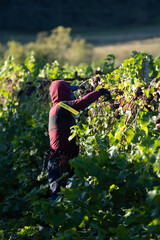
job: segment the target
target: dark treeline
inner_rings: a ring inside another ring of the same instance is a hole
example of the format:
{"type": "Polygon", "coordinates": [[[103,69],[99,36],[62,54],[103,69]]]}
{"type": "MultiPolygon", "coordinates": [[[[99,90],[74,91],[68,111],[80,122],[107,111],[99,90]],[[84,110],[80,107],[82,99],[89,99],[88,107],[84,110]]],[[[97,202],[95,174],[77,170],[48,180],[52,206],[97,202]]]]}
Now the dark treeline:
{"type": "Polygon", "coordinates": [[[160,16],[159,12],[160,6],[160,0],[143,0],[139,1],[131,0],[125,0],[121,1],[117,0],[80,0],[78,1],[72,0],[13,0],[0,0],[0,30],[13,30],[29,32],[35,32],[53,29],[54,28],[60,25],[67,27],[78,28],[88,28],[92,29],[97,28],[105,28],[129,26],[151,24],[160,23],[160,16]]]}

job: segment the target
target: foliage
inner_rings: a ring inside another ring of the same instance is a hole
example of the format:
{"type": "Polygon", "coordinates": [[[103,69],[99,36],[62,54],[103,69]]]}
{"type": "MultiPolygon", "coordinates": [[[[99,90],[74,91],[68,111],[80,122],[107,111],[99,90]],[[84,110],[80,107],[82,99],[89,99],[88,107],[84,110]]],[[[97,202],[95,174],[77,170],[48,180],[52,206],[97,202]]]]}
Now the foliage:
{"type": "Polygon", "coordinates": [[[26,59],[26,54],[25,54],[23,45],[18,42],[14,41],[9,41],[7,44],[7,48],[9,48],[5,51],[4,56],[4,57],[6,60],[8,56],[14,56],[16,59],[16,63],[21,64],[23,61],[24,63],[25,57],[26,59]]]}
{"type": "MultiPolygon", "coordinates": [[[[106,103],[103,98],[94,103],[86,110],[80,113],[76,120],[77,124],[72,130],[72,135],[79,134],[80,155],[76,158],[71,160],[71,165],[75,171],[75,175],[69,180],[68,187],[61,189],[61,195],[55,202],[50,200],[46,169],[47,153],[49,144],[48,135],[48,113],[50,106],[48,95],[48,89],[51,81],[58,78],[62,79],[73,77],[76,71],[82,77],[86,76],[91,82],[95,69],[86,65],[72,66],[61,66],[57,61],[51,64],[42,62],[38,65],[35,59],[33,53],[28,56],[23,65],[15,64],[14,59],[10,58],[6,61],[0,72],[0,89],[1,93],[0,124],[1,128],[0,137],[1,146],[0,151],[0,188],[1,192],[0,219],[0,236],[2,240],[13,239],[54,239],[58,240],[65,239],[97,239],[108,240],[126,239],[143,239],[148,240],[160,238],[160,209],[159,205],[160,189],[160,174],[159,170],[160,148],[159,131],[156,127],[155,120],[158,114],[158,102],[152,99],[147,106],[145,101],[159,89],[158,81],[149,86],[140,78],[140,73],[143,59],[148,59],[150,64],[150,79],[159,75],[159,58],[154,60],[151,56],[144,53],[133,52],[131,58],[126,60],[115,70],[114,65],[114,56],[107,56],[98,74],[100,81],[97,89],[104,86],[112,91],[112,100],[106,103]],[[42,219],[51,227],[41,232],[38,231],[38,224],[42,219]],[[143,95],[137,96],[135,91],[137,87],[141,87],[143,95]],[[117,104],[118,108],[112,108],[113,104],[117,104]]],[[[77,97],[81,95],[81,92],[77,92],[77,97]]]]}
{"type": "Polygon", "coordinates": [[[67,53],[66,59],[68,59],[68,62],[72,64],[73,65],[77,65],[85,60],[86,63],[90,63],[90,61],[92,58],[93,52],[93,48],[91,44],[85,42],[85,41],[86,40],[77,38],[73,40],[70,48],[67,53]]]}
{"type": "Polygon", "coordinates": [[[51,31],[50,34],[47,32],[38,33],[36,42],[32,42],[23,45],[15,41],[11,41],[7,43],[7,49],[4,54],[4,56],[5,60],[8,56],[14,56],[15,60],[16,63],[21,64],[23,63],[29,52],[29,53],[33,51],[35,52],[35,57],[37,62],[41,61],[43,58],[46,62],[51,63],[57,59],[59,63],[63,64],[66,62],[76,65],[82,62],[91,63],[92,56],[93,52],[93,48],[91,44],[85,43],[87,42],[83,39],[72,39],[70,33],[71,33],[71,29],[69,28],[65,28],[61,26],[59,26],[51,31]]]}

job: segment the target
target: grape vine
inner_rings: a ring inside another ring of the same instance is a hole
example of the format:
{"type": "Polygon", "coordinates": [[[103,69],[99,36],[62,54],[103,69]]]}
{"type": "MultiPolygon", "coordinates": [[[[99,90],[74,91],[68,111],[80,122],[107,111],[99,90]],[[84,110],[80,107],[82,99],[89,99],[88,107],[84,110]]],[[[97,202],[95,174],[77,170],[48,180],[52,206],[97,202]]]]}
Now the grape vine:
{"type": "Polygon", "coordinates": [[[62,66],[56,61],[52,64],[36,64],[33,53],[28,56],[23,65],[17,65],[11,57],[5,62],[0,71],[0,124],[1,128],[0,137],[1,146],[0,151],[0,188],[1,192],[0,219],[0,239],[4,240],[11,239],[37,239],[74,240],[89,239],[115,240],[120,239],[129,240],[133,239],[156,240],[160,239],[160,209],[159,205],[160,187],[160,141],[159,137],[160,123],[160,58],[154,59],[149,54],[133,52],[130,59],[126,59],[119,67],[115,68],[114,63],[115,58],[111,55],[107,57],[98,69],[84,64],[77,66],[62,66]],[[78,84],[82,86],[77,91],[75,97],[80,97],[95,89],[106,87],[111,93],[112,99],[107,101],[102,97],[79,114],[76,118],[77,125],[72,128],[72,136],[77,134],[79,138],[80,152],[79,156],[70,161],[71,165],[75,171],[75,175],[68,181],[68,187],[61,189],[61,196],[54,202],[50,200],[50,196],[46,170],[47,152],[49,144],[48,133],[48,114],[50,107],[50,101],[48,93],[50,83],[56,79],[64,79],[74,85],[78,84]],[[141,77],[142,63],[144,59],[149,61],[149,86],[141,77]],[[50,228],[40,233],[38,229],[38,224],[43,218],[50,228]]]}

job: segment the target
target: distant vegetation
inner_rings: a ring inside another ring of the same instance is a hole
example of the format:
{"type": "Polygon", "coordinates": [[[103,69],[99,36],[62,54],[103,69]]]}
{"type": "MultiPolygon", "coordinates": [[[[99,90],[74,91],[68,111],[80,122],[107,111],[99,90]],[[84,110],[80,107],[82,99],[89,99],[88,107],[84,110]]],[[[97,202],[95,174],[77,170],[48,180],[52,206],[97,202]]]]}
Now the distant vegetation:
{"type": "Polygon", "coordinates": [[[0,43],[0,64],[1,66],[8,56],[14,56],[15,62],[19,64],[23,63],[25,59],[31,51],[34,51],[34,55],[37,62],[42,60],[51,63],[55,60],[59,60],[60,64],[68,63],[72,65],[76,65],[82,62],[89,64],[91,63],[98,64],[104,60],[108,54],[113,54],[116,58],[115,66],[117,66],[126,59],[130,57],[131,52],[134,50],[144,52],[150,54],[155,58],[160,55],[160,45],[159,26],[151,26],[146,28],[132,29],[128,30],[123,28],[120,33],[116,30],[112,32],[108,31],[84,32],[80,32],[80,37],[76,37],[75,33],[71,28],[67,28],[60,26],[50,31],[39,32],[38,34],[23,34],[15,32],[0,32],[1,36],[0,43]]]}
{"type": "Polygon", "coordinates": [[[41,61],[42,59],[49,63],[51,63],[56,60],[62,64],[67,62],[75,65],[83,62],[87,63],[91,63],[92,58],[93,54],[93,46],[85,41],[83,38],[72,38],[70,32],[71,34],[71,28],[65,28],[62,26],[60,26],[48,32],[41,32],[37,34],[36,42],[30,42],[25,44],[15,41],[11,41],[7,42],[7,45],[0,44],[0,58],[3,62],[8,56],[12,56],[15,58],[15,62],[19,64],[23,63],[25,59],[31,51],[34,51],[34,55],[37,62],[41,61]]]}

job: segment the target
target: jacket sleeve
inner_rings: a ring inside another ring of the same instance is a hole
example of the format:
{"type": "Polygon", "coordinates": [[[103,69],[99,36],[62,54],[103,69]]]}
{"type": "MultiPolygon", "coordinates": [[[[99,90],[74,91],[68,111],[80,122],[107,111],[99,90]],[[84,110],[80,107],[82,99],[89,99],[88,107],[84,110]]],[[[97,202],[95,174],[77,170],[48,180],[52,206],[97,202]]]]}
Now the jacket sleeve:
{"type": "Polygon", "coordinates": [[[69,105],[73,108],[78,111],[78,110],[82,110],[84,109],[97,100],[101,95],[99,91],[100,90],[96,90],[96,91],[91,92],[86,95],[83,97],[82,98],[71,101],[68,102],[68,106],[69,105]]]}

